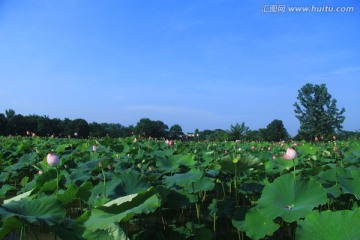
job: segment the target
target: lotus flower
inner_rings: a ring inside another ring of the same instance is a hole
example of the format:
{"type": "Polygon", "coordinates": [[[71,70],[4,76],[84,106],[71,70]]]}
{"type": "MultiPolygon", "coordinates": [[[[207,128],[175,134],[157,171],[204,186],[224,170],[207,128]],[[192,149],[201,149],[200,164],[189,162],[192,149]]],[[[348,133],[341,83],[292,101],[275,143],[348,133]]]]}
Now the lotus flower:
{"type": "Polygon", "coordinates": [[[96,145],[93,145],[92,147],[92,151],[95,151],[96,152],[98,148],[96,145]]]}
{"type": "Polygon", "coordinates": [[[287,148],[286,154],[284,155],[283,156],[284,159],[286,160],[290,160],[294,159],[297,155],[296,151],[292,148],[287,148]]]}
{"type": "Polygon", "coordinates": [[[172,140],[166,140],[165,143],[169,146],[173,146],[174,145],[174,141],[172,140]]]}
{"type": "Polygon", "coordinates": [[[51,166],[53,167],[58,165],[60,163],[60,159],[59,158],[56,154],[52,153],[48,153],[50,154],[47,154],[47,163],[51,166]]]}

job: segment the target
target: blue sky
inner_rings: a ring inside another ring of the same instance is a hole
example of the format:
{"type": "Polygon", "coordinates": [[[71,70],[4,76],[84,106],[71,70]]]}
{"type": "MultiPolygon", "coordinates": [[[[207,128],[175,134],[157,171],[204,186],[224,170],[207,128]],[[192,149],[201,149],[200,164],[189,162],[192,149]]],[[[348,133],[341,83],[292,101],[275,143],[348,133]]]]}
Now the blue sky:
{"type": "Polygon", "coordinates": [[[248,1],[232,0],[27,0],[5,0],[0,2],[0,113],[12,108],[19,114],[47,115],[51,118],[82,118],[90,122],[119,123],[126,126],[135,125],[142,118],[147,117],[153,120],[160,120],[169,125],[180,124],[185,132],[192,132],[196,129],[229,129],[231,124],[243,122],[253,130],[266,127],[273,119],[281,119],[290,134],[295,135],[299,127],[299,123],[295,116],[293,106],[300,88],[307,83],[326,84],[331,95],[338,100],[337,106],[346,108],[344,130],[360,130],[360,3],[355,0],[293,0],[289,1],[265,0],[248,1]],[[290,6],[349,6],[354,8],[354,12],[289,12],[290,6]],[[286,12],[262,12],[268,5],[286,5],[286,12]]]}

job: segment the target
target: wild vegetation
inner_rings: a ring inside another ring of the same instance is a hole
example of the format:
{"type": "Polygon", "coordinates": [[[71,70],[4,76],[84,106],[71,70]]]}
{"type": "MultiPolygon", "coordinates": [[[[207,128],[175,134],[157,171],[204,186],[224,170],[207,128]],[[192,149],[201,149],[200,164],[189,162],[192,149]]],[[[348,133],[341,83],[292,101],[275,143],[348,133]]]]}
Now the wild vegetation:
{"type": "Polygon", "coordinates": [[[347,239],[355,239],[359,236],[360,212],[358,207],[360,190],[358,183],[360,179],[359,163],[360,141],[338,141],[335,136],[332,141],[302,142],[200,142],[162,141],[135,138],[69,139],[30,137],[1,137],[0,165],[2,170],[0,177],[0,198],[2,202],[0,209],[0,238],[16,235],[21,238],[39,239],[45,233],[55,238],[68,239],[347,239]]]}

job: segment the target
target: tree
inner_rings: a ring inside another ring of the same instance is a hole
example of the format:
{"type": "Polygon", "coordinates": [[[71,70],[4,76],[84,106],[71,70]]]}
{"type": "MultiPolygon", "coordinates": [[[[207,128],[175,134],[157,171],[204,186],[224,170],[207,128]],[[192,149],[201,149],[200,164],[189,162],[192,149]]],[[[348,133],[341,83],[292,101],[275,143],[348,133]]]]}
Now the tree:
{"type": "Polygon", "coordinates": [[[169,137],[173,139],[177,139],[182,135],[184,134],[180,125],[178,124],[174,124],[174,125],[170,127],[169,132],[169,137]]]}
{"type": "Polygon", "coordinates": [[[262,129],[256,130],[251,130],[247,131],[245,136],[243,137],[248,141],[263,141],[266,134],[264,134],[264,133],[266,129],[260,128],[262,129]]]}
{"type": "Polygon", "coordinates": [[[243,139],[246,134],[249,130],[249,127],[246,126],[244,122],[240,124],[238,123],[237,123],[234,125],[232,125],[230,126],[229,135],[230,140],[239,140],[243,139]]]}
{"type": "Polygon", "coordinates": [[[167,137],[168,131],[167,133],[168,127],[168,126],[161,121],[155,121],[151,120],[148,118],[142,118],[137,124],[135,128],[136,133],[143,136],[147,136],[155,138],[163,138],[167,137]]]}
{"type": "Polygon", "coordinates": [[[289,135],[288,134],[287,130],[286,130],[282,121],[277,119],[275,119],[269,124],[268,124],[266,129],[265,130],[265,140],[270,141],[278,141],[287,139],[289,135]]]}
{"type": "Polygon", "coordinates": [[[296,116],[300,122],[300,128],[298,132],[298,138],[307,140],[311,140],[317,137],[323,137],[328,138],[342,129],[342,124],[346,118],[343,115],[345,108],[339,110],[336,106],[337,100],[333,98],[328,92],[325,84],[315,85],[308,83],[301,88],[298,92],[298,102],[294,104],[296,116]]]}
{"type": "Polygon", "coordinates": [[[73,136],[84,137],[88,137],[89,135],[90,130],[89,125],[87,121],[83,119],[76,119],[72,121],[74,134],[76,134],[73,136]]]}
{"type": "Polygon", "coordinates": [[[7,125],[7,120],[5,115],[1,113],[0,114],[0,135],[6,135],[8,134],[7,125]]]}

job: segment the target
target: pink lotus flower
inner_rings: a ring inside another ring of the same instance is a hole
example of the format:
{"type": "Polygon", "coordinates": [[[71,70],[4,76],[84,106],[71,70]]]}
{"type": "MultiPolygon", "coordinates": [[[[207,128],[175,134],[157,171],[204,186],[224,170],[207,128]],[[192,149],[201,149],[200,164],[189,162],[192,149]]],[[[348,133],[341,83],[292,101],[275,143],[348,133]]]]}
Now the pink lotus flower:
{"type": "Polygon", "coordinates": [[[93,145],[92,147],[92,151],[96,152],[98,148],[96,145],[93,145]]]}
{"type": "Polygon", "coordinates": [[[59,158],[56,154],[52,153],[48,153],[50,154],[47,154],[47,163],[51,166],[53,167],[58,165],[60,163],[60,159],[59,158]]]}
{"type": "Polygon", "coordinates": [[[297,155],[296,151],[292,148],[287,148],[286,154],[284,155],[283,156],[284,159],[286,160],[290,160],[294,159],[297,155]]]}
{"type": "Polygon", "coordinates": [[[172,140],[166,140],[165,143],[169,146],[173,146],[174,145],[174,141],[172,140]]]}

